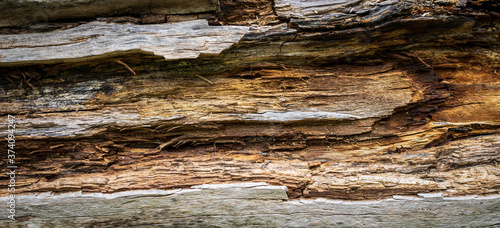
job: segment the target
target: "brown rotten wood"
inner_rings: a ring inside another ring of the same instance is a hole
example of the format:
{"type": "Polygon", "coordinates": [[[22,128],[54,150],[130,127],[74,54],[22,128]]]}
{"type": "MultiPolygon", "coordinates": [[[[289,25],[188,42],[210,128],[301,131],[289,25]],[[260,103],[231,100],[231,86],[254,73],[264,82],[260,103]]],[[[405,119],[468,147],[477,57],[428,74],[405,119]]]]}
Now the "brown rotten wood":
{"type": "MultiPolygon", "coordinates": [[[[51,47],[34,47],[30,50],[45,48],[36,59],[26,60],[14,49],[0,49],[12,61],[2,63],[2,89],[0,114],[17,114],[16,161],[19,167],[18,193],[83,191],[112,193],[126,190],[183,188],[207,183],[260,182],[287,186],[289,197],[323,197],[341,199],[379,199],[394,195],[410,195],[425,192],[442,192],[447,196],[497,193],[499,189],[500,89],[498,46],[498,6],[492,1],[397,2],[393,1],[339,2],[333,5],[319,1],[306,4],[295,1],[275,1],[270,14],[268,4],[261,13],[279,21],[266,23],[252,20],[255,11],[234,9],[222,1],[218,17],[221,24],[237,24],[249,27],[204,27],[213,33],[187,26],[201,21],[183,22],[185,34],[181,41],[205,39],[217,44],[222,38],[221,34],[237,30],[245,33],[216,53],[204,54],[201,47],[172,42],[170,46],[199,55],[178,55],[175,60],[165,61],[166,54],[158,56],[117,43],[99,55],[56,62],[50,59],[51,47]],[[20,83],[25,77],[35,88],[20,83]],[[124,62],[136,75],[116,61],[124,62]],[[116,47],[124,52],[112,51],[116,47]]],[[[113,43],[116,39],[88,34],[79,48],[92,48],[98,41],[113,43]]],[[[2,178],[0,193],[6,196],[8,179],[2,178]]],[[[105,24],[111,28],[136,27],[122,24],[105,24]]],[[[37,35],[9,35],[9,40],[37,35]]],[[[142,37],[159,38],[157,33],[143,33],[142,37]]],[[[68,45],[60,55],[71,53],[68,45]]],[[[245,4],[265,4],[249,1],[245,4]]]]}

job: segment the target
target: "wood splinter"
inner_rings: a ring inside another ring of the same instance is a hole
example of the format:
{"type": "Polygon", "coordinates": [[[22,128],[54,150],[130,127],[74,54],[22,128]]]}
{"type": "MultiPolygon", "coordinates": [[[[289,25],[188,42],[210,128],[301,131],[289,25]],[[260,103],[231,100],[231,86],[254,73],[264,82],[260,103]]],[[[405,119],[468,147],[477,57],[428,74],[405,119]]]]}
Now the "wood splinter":
{"type": "Polygon", "coordinates": [[[35,91],[37,89],[30,83],[29,82],[27,78],[26,79],[26,74],[24,72],[20,71],[21,75],[22,73],[23,78],[21,80],[21,84],[22,86],[22,81],[23,81],[35,91]]]}
{"type": "Polygon", "coordinates": [[[136,75],[135,71],[132,69],[125,63],[119,60],[116,60],[114,61],[122,65],[128,69],[133,75],[136,75]]]}
{"type": "Polygon", "coordinates": [[[423,64],[428,68],[430,69],[434,69],[432,66],[427,63],[419,56],[417,55],[419,54],[413,53],[407,53],[410,55],[415,57],[423,64]]]}
{"type": "Polygon", "coordinates": [[[197,77],[212,85],[214,85],[214,83],[208,79],[200,75],[196,75],[197,77]]]}
{"type": "Polygon", "coordinates": [[[23,81],[34,90],[37,90],[32,84],[27,81],[29,80],[22,79],[22,81],[23,81]]]}

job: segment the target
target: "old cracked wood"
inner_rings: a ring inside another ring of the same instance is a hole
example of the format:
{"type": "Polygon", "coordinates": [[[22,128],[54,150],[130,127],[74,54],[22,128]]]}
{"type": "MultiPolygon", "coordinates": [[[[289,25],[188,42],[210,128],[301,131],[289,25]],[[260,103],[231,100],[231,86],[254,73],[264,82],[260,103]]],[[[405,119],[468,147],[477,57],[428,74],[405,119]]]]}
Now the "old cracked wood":
{"type": "MultiPolygon", "coordinates": [[[[225,184],[245,182],[262,182],[286,187],[288,198],[319,197],[350,200],[379,200],[394,196],[433,193],[447,197],[474,195],[484,197],[499,193],[500,177],[500,67],[498,2],[494,1],[303,1],[285,0],[223,1],[219,4],[220,12],[212,15],[216,22],[196,20],[182,23],[153,25],[82,22],[80,27],[46,32],[12,30],[9,35],[1,35],[2,51],[14,56],[9,63],[0,63],[0,114],[16,116],[16,163],[19,167],[16,194],[56,192],[113,193],[135,190],[169,190],[205,184],[225,184]],[[19,52],[25,43],[44,44],[60,42],[42,37],[60,37],[82,49],[62,47],[58,54],[73,57],[59,62],[36,47],[19,52]],[[170,39],[169,34],[176,34],[174,46],[163,49],[149,45],[166,43],[153,37],[170,39]],[[112,33],[109,28],[126,28],[154,33],[112,33]],[[73,32],[83,28],[94,28],[87,33],[109,35],[82,37],[73,32]],[[90,48],[102,41],[100,54],[95,56],[90,48]],[[131,44],[123,46],[120,37],[127,37],[131,44]],[[117,47],[132,51],[115,53],[117,47]],[[206,40],[207,46],[201,45],[200,39],[206,40]],[[31,60],[20,61],[23,55],[31,60]]],[[[485,223],[476,223],[481,217],[473,216],[461,224],[490,225],[499,223],[485,214],[485,223]]],[[[0,195],[7,196],[9,179],[3,176],[0,180],[0,195]]],[[[411,224],[425,226],[423,216],[411,224]]],[[[53,224],[72,224],[70,220],[57,220],[53,224]]],[[[3,123],[2,137],[7,135],[7,121],[3,123]]],[[[281,219],[276,226],[294,225],[281,219]]],[[[8,172],[5,158],[1,164],[4,173],[8,172]]],[[[52,224],[45,217],[36,224],[52,224]]],[[[331,226],[314,220],[310,225],[331,226]]],[[[498,199],[493,197],[491,205],[498,208],[498,199]]],[[[334,225],[355,226],[360,224],[347,223],[334,225]]],[[[432,203],[421,208],[433,208],[432,203]]]]}
{"type": "Polygon", "coordinates": [[[176,0],[152,0],[148,1],[126,0],[79,0],[75,1],[57,0],[47,0],[43,1],[37,0],[7,0],[0,2],[0,27],[26,26],[32,24],[37,24],[55,21],[73,20],[77,19],[84,20],[90,18],[123,15],[129,14],[134,15],[141,14],[168,15],[191,14],[200,13],[215,12],[217,5],[217,1],[211,0],[192,0],[188,1],[176,0]]]}
{"type": "Polygon", "coordinates": [[[7,215],[4,209],[0,213],[0,217],[6,226],[67,227],[83,226],[114,227],[118,226],[165,227],[206,227],[210,226],[221,227],[257,227],[268,226],[301,227],[333,226],[338,227],[381,227],[447,226],[454,224],[473,227],[494,225],[500,222],[497,211],[499,195],[484,197],[473,196],[465,197],[444,197],[440,194],[419,194],[419,197],[411,197],[395,196],[387,200],[358,202],[318,199],[306,199],[286,201],[286,186],[270,186],[264,183],[241,183],[239,184],[205,185],[194,186],[190,189],[161,191],[157,190],[133,191],[110,194],[95,194],[69,193],[58,195],[45,194],[20,196],[18,207],[25,209],[20,214],[20,221],[3,221],[7,215]]]}
{"type": "Polygon", "coordinates": [[[146,25],[115,24],[111,23],[97,22],[88,23],[71,29],[47,33],[34,33],[15,35],[3,35],[0,44],[0,66],[38,64],[49,64],[72,61],[84,61],[88,59],[105,58],[109,56],[115,56],[121,53],[145,52],[161,56],[167,59],[183,59],[196,58],[201,54],[218,54],[240,40],[247,31],[247,27],[229,26],[219,27],[209,26],[207,20],[195,20],[186,22],[170,24],[146,25]]]}

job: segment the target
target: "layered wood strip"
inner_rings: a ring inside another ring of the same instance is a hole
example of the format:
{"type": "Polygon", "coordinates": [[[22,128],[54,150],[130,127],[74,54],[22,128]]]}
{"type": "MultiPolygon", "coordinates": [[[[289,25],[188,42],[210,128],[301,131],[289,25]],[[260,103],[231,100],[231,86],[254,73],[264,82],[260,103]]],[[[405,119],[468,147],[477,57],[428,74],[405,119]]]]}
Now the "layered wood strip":
{"type": "MultiPolygon", "coordinates": [[[[207,183],[219,183],[245,181],[260,181],[288,187],[290,197],[324,197],[348,199],[366,199],[381,198],[396,194],[412,194],[431,191],[443,191],[448,195],[478,194],[495,193],[497,184],[498,138],[500,131],[499,122],[456,119],[449,111],[460,95],[449,92],[450,81],[443,81],[432,69],[417,70],[396,62],[376,66],[300,67],[285,65],[254,65],[248,68],[227,71],[211,77],[196,76],[170,77],[163,71],[148,75],[128,76],[126,80],[121,76],[79,83],[65,82],[71,87],[63,91],[60,86],[47,85],[43,91],[54,91],[51,96],[32,101],[17,100],[12,102],[19,105],[6,113],[33,112],[19,117],[18,156],[23,177],[21,192],[68,191],[111,192],[136,189],[169,189],[207,183]],[[485,181],[473,183],[454,178],[459,173],[470,177],[475,172],[485,172],[485,181]],[[50,113],[42,113],[51,107],[51,99],[58,100],[61,106],[54,105],[50,113]],[[80,94],[80,100],[70,100],[72,95],[80,94]]],[[[486,119],[497,119],[498,112],[484,112],[489,106],[484,104],[482,109],[478,109],[486,119]]],[[[490,95],[491,110],[496,106],[497,90],[490,95]]]]}
{"type": "Polygon", "coordinates": [[[125,53],[153,53],[166,59],[177,59],[196,58],[201,54],[218,54],[240,40],[247,31],[246,27],[231,26],[219,27],[209,26],[207,20],[194,20],[192,21],[170,24],[148,25],[133,25],[98,22],[89,23],[66,30],[48,33],[36,33],[13,35],[3,35],[0,44],[0,65],[7,66],[17,65],[50,64],[72,61],[85,61],[89,59],[96,59],[119,55],[125,53]]]}
{"type": "MultiPolygon", "coordinates": [[[[197,59],[168,61],[138,51],[94,58],[75,58],[74,62],[39,64],[40,58],[8,47],[23,44],[4,44],[4,50],[31,57],[27,62],[14,61],[15,67],[2,67],[0,102],[2,115],[17,114],[18,125],[16,149],[20,175],[18,192],[23,193],[55,191],[114,192],[139,189],[173,189],[208,183],[224,183],[258,181],[287,186],[289,197],[321,197],[347,199],[376,199],[395,195],[442,191],[445,195],[492,194],[499,191],[498,172],[500,121],[500,95],[498,25],[497,15],[489,10],[487,2],[473,7],[455,1],[425,2],[283,1],[275,3],[276,16],[266,1],[248,1],[247,5],[257,4],[257,8],[238,8],[234,2],[223,2],[221,16],[223,24],[253,24],[249,27],[208,27],[207,22],[194,21],[167,25],[176,36],[166,49],[146,47],[160,55],[197,59]],[[251,18],[257,15],[270,18],[280,17],[282,24],[262,23],[251,18]],[[209,56],[198,54],[210,49],[213,43],[218,49],[209,56]],[[245,12],[247,16],[238,17],[234,12],[245,12]]],[[[34,43],[54,45],[39,34],[23,34],[34,43]]],[[[98,41],[101,36],[82,41],[70,34],[64,39],[77,43],[98,41]]],[[[133,38],[128,46],[116,46],[120,50],[135,50],[140,42],[133,38]]],[[[1,177],[0,194],[7,195],[8,178],[1,177]]],[[[135,25],[119,25],[138,30],[146,27],[135,25]]],[[[166,45],[164,39],[157,44],[166,45]]],[[[77,51],[82,56],[89,53],[77,51]]]]}
{"type": "Polygon", "coordinates": [[[432,191],[442,192],[449,196],[473,194],[491,194],[497,192],[498,180],[498,135],[453,142],[448,145],[424,150],[416,150],[406,149],[405,152],[368,154],[331,159],[326,158],[334,153],[328,151],[328,147],[310,146],[307,154],[300,150],[292,153],[288,150],[279,152],[271,152],[267,155],[250,148],[243,150],[230,150],[231,144],[241,144],[235,141],[217,142],[209,149],[200,147],[187,151],[182,149],[161,151],[128,148],[108,143],[98,143],[82,140],[71,152],[54,154],[57,150],[38,152],[37,156],[45,154],[46,160],[23,165],[21,172],[25,177],[20,182],[20,193],[53,191],[58,192],[76,191],[93,192],[112,192],[141,189],[166,189],[181,188],[206,183],[228,183],[246,181],[261,181],[276,185],[284,185],[289,187],[289,197],[321,197],[347,199],[376,199],[396,195],[408,195],[432,191]],[[322,152],[310,153],[313,147],[322,152]],[[468,154],[460,154],[459,148],[468,154]]]}
{"type": "MultiPolygon", "coordinates": [[[[19,212],[19,221],[2,221],[5,226],[34,226],[69,227],[86,225],[104,227],[127,226],[204,226],[220,226],[229,227],[283,225],[287,227],[312,227],[320,225],[333,226],[357,226],[368,224],[375,226],[446,226],[452,224],[459,224],[469,226],[490,226],[499,223],[497,210],[499,195],[484,197],[473,196],[463,197],[445,197],[441,194],[420,194],[416,197],[395,196],[389,199],[378,201],[359,202],[335,200],[315,199],[287,200],[285,186],[270,186],[264,183],[254,182],[250,183],[224,184],[207,184],[194,186],[190,189],[183,189],[164,191],[158,190],[130,191],[111,194],[96,193],[92,194],[73,193],[59,194],[47,194],[20,196],[19,207],[32,209],[19,212]],[[75,205],[79,205],[79,210],[74,210],[75,205]],[[139,212],[141,218],[135,217],[139,212]]],[[[6,217],[8,213],[0,210],[0,216],[6,217]]],[[[1,199],[7,201],[7,197],[1,199]]]]}
{"type": "Polygon", "coordinates": [[[167,14],[171,15],[205,13],[209,12],[214,13],[217,8],[217,1],[211,0],[194,0],[188,1],[172,0],[162,1],[154,0],[148,1],[110,0],[101,0],[97,1],[85,0],[73,1],[55,0],[39,1],[29,0],[25,1],[21,0],[10,0],[0,2],[0,27],[21,27],[28,26],[32,24],[42,24],[50,22],[82,20],[91,19],[99,17],[103,17],[129,15],[133,16],[142,15],[163,15],[167,14]]]}

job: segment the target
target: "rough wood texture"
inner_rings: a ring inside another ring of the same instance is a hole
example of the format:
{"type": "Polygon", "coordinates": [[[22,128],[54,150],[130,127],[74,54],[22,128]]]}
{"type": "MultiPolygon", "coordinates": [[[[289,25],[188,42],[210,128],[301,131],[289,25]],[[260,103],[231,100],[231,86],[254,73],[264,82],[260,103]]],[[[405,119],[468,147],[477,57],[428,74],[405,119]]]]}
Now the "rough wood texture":
{"type": "MultiPolygon", "coordinates": [[[[208,185],[194,186],[190,189],[162,191],[158,190],[136,191],[111,194],[90,194],[72,193],[57,195],[46,194],[22,196],[19,200],[19,207],[23,208],[18,222],[5,221],[5,210],[0,211],[0,217],[4,226],[17,227],[112,227],[120,226],[153,227],[447,227],[454,224],[459,224],[463,227],[485,227],[494,226],[500,223],[498,215],[500,195],[485,197],[470,196],[466,197],[444,197],[440,194],[421,194],[417,197],[409,197],[395,196],[387,200],[358,202],[318,199],[312,200],[306,199],[286,201],[286,186],[270,186],[263,183],[244,183],[228,185],[208,185]]],[[[7,200],[4,196],[1,201],[7,200]]]]}
{"type": "MultiPolygon", "coordinates": [[[[218,15],[221,24],[240,24],[249,27],[205,27],[201,31],[215,31],[208,35],[220,36],[225,31],[237,33],[224,46],[235,45],[217,55],[167,61],[161,57],[134,52],[44,65],[18,61],[16,67],[2,67],[0,99],[2,115],[17,114],[18,126],[16,146],[20,177],[18,193],[79,191],[108,193],[139,189],[173,189],[208,183],[229,183],[245,181],[258,181],[287,186],[289,198],[318,197],[341,199],[379,199],[395,195],[440,192],[446,196],[494,194],[499,192],[500,125],[499,28],[498,3],[491,1],[418,1],[355,1],[283,1],[275,1],[273,16],[269,15],[269,4],[261,1],[241,1],[262,6],[252,10],[226,7],[218,15]],[[274,22],[249,19],[260,12],[274,22]]],[[[2,178],[0,194],[6,196],[8,179],[2,178]]],[[[154,26],[187,26],[200,21],[154,26]]],[[[34,33],[4,37],[38,37],[34,33]]],[[[124,27],[147,28],[139,25],[119,25],[124,27]]],[[[131,49],[126,45],[117,48],[131,49]]]]}
{"type": "Polygon", "coordinates": [[[277,15],[275,14],[273,2],[268,0],[240,0],[236,1],[230,0],[219,0],[220,7],[220,11],[217,15],[219,23],[224,24],[251,25],[257,25],[262,26],[270,24],[275,24],[280,22],[277,15]]]}
{"type": "Polygon", "coordinates": [[[210,12],[215,12],[217,5],[217,1],[213,0],[191,0],[187,1],[179,0],[151,0],[147,1],[131,0],[100,0],[96,1],[90,0],[77,0],[73,1],[61,0],[48,0],[44,1],[36,0],[5,0],[0,2],[0,27],[5,27],[26,26],[32,24],[52,22],[55,21],[92,19],[98,17],[126,15],[138,15],[151,14],[155,15],[176,14],[188,14],[210,12]]]}
{"type": "Polygon", "coordinates": [[[55,64],[53,63],[84,61],[90,58],[104,58],[108,56],[116,56],[121,52],[138,53],[142,52],[153,53],[168,59],[183,59],[196,58],[201,54],[218,54],[223,50],[238,42],[249,29],[245,27],[231,26],[217,27],[209,26],[207,20],[194,20],[186,22],[170,24],[148,25],[113,24],[112,23],[96,22],[88,23],[74,28],[48,33],[34,33],[15,35],[3,35],[0,44],[0,66],[4,65],[55,64]]]}

